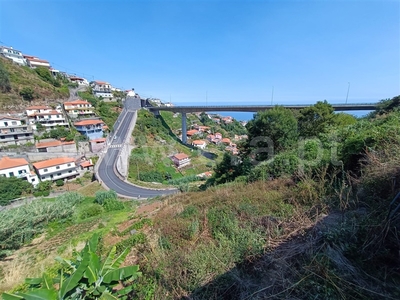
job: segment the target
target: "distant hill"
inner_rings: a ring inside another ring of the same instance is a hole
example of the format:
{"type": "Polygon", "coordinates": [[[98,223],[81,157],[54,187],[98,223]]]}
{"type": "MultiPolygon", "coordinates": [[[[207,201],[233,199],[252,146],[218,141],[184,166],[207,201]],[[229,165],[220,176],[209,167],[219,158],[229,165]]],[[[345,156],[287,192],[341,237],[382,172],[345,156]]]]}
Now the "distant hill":
{"type": "MultiPolygon", "coordinates": [[[[11,88],[5,89],[0,88],[0,112],[21,111],[27,106],[41,104],[50,104],[63,101],[69,98],[69,92],[67,83],[62,81],[62,79],[55,79],[53,80],[48,77],[46,82],[46,76],[41,77],[36,70],[23,66],[16,65],[9,60],[0,56],[0,84],[4,83],[5,77],[8,77],[8,81],[11,88]],[[32,91],[31,95],[33,99],[29,100],[24,100],[20,93],[24,90],[32,91]]],[[[43,70],[45,73],[49,71],[43,70]]]]}

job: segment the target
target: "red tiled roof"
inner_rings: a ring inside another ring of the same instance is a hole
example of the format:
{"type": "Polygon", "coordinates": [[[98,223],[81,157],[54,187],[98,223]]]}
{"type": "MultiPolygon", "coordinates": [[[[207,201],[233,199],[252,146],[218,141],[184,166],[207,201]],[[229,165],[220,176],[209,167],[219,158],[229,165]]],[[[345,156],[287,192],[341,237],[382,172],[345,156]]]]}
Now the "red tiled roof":
{"type": "Polygon", "coordinates": [[[87,104],[92,105],[89,102],[84,100],[79,99],[77,100],[66,102],[64,102],[64,105],[70,105],[83,104],[87,104]]]}
{"type": "Polygon", "coordinates": [[[43,106],[38,105],[40,106],[31,106],[26,108],[26,110],[35,110],[46,109],[50,109],[50,107],[46,106],[41,105],[43,106]]]}
{"type": "Polygon", "coordinates": [[[96,84],[101,85],[109,85],[109,83],[104,81],[94,81],[96,84]]]}
{"type": "Polygon", "coordinates": [[[194,140],[192,143],[196,145],[202,145],[206,143],[205,141],[201,140],[194,140]]]}
{"type": "Polygon", "coordinates": [[[105,123],[101,120],[80,120],[82,121],[75,122],[74,125],[77,126],[94,125],[100,124],[104,124],[105,123]]]}
{"type": "Polygon", "coordinates": [[[7,116],[2,116],[1,115],[0,120],[7,119],[16,120],[20,120],[22,119],[18,118],[7,116]]]}
{"type": "Polygon", "coordinates": [[[198,133],[198,130],[189,130],[188,132],[187,130],[187,135],[190,136],[198,133]]]}
{"type": "Polygon", "coordinates": [[[59,112],[55,110],[50,110],[52,111],[40,113],[36,113],[30,116],[48,115],[62,115],[62,112],[59,112]]]}
{"type": "Polygon", "coordinates": [[[106,140],[106,138],[96,138],[98,139],[94,139],[90,140],[91,143],[96,142],[94,143],[99,143],[107,141],[106,140]]]}
{"type": "Polygon", "coordinates": [[[0,170],[27,165],[29,165],[29,163],[23,158],[10,158],[6,156],[0,159],[0,170]]]}
{"type": "Polygon", "coordinates": [[[52,147],[61,146],[62,144],[62,142],[57,140],[55,141],[44,142],[36,144],[36,148],[43,148],[52,147]]]}
{"type": "Polygon", "coordinates": [[[223,138],[221,141],[224,143],[231,143],[231,140],[228,138],[223,138]]]}
{"type": "Polygon", "coordinates": [[[75,160],[74,158],[66,157],[62,157],[60,158],[56,158],[38,162],[37,163],[33,163],[33,166],[37,169],[41,169],[45,168],[59,165],[68,163],[75,162],[75,160]]]}
{"type": "Polygon", "coordinates": [[[179,160],[181,160],[189,158],[188,155],[187,155],[184,153],[177,153],[179,154],[175,154],[174,157],[179,160]]]}
{"type": "Polygon", "coordinates": [[[83,161],[85,162],[81,163],[81,166],[84,167],[89,167],[94,165],[89,161],[83,161]]]}

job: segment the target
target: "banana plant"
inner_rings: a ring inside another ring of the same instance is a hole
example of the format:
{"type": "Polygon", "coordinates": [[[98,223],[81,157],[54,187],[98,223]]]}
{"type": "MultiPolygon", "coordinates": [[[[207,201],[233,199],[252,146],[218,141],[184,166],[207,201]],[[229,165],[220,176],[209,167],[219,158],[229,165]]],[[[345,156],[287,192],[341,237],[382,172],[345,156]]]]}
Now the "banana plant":
{"type": "Polygon", "coordinates": [[[129,283],[142,275],[139,271],[139,266],[132,266],[120,267],[130,250],[126,249],[120,255],[116,257],[116,247],[113,246],[103,261],[96,252],[100,235],[94,234],[86,244],[83,250],[77,254],[76,259],[72,261],[58,257],[56,259],[62,266],[59,271],[59,276],[55,278],[51,278],[45,274],[39,278],[26,278],[26,283],[30,284],[30,289],[26,293],[18,292],[14,294],[6,293],[1,294],[4,300],[14,300],[18,299],[33,300],[44,300],[101,299],[107,300],[112,299],[128,299],[128,296],[133,293],[133,288],[129,283]],[[121,284],[124,288],[116,290],[115,287],[121,284]]]}

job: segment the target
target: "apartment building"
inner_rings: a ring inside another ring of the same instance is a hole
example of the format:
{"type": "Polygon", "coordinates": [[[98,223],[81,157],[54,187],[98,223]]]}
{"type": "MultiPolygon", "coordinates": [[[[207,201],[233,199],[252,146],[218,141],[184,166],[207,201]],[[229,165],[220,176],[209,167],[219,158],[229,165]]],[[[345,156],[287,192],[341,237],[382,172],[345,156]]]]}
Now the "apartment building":
{"type": "Polygon", "coordinates": [[[11,158],[6,156],[1,158],[0,159],[0,176],[9,177],[16,177],[21,179],[26,180],[36,186],[39,182],[38,178],[36,174],[30,170],[29,163],[23,158],[11,158]]]}
{"type": "Polygon", "coordinates": [[[28,124],[26,124],[26,120],[9,116],[0,116],[0,145],[16,145],[25,144],[29,142],[34,143],[34,137],[32,127],[28,124]]]}
{"type": "Polygon", "coordinates": [[[173,155],[171,158],[177,168],[181,168],[190,164],[191,160],[190,160],[189,156],[184,153],[180,153],[173,155]]]}
{"type": "Polygon", "coordinates": [[[70,179],[75,178],[78,174],[77,166],[74,158],[68,157],[61,157],[59,158],[55,158],[34,163],[33,162],[33,166],[41,181],[46,181],[50,180],[54,181],[60,179],[66,179],[64,178],[70,179]]]}
{"type": "Polygon", "coordinates": [[[68,127],[69,125],[60,107],[53,109],[47,106],[31,106],[26,109],[27,116],[29,124],[32,125],[33,129],[36,130],[36,124],[39,123],[47,129],[52,129],[59,125],[59,126],[68,127]]]}
{"type": "Polygon", "coordinates": [[[25,59],[27,64],[30,68],[43,67],[50,68],[50,63],[46,60],[41,59],[37,57],[29,55],[23,55],[23,56],[25,59]]]}

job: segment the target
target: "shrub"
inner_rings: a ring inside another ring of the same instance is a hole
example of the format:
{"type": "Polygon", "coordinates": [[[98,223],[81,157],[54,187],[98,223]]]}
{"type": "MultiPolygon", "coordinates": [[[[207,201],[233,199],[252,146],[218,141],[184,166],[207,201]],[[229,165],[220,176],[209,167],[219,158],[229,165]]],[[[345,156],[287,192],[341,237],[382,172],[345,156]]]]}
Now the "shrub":
{"type": "Polygon", "coordinates": [[[113,199],[106,199],[103,204],[104,209],[106,212],[119,210],[123,210],[125,207],[123,203],[117,200],[113,199]]]}
{"type": "Polygon", "coordinates": [[[92,217],[97,216],[103,213],[104,210],[102,206],[96,203],[93,203],[81,209],[81,210],[79,213],[79,219],[86,219],[92,217]]]}
{"type": "Polygon", "coordinates": [[[58,179],[56,182],[56,186],[59,187],[64,186],[64,181],[62,179],[58,179]]]}
{"type": "Polygon", "coordinates": [[[100,204],[100,205],[104,205],[105,201],[108,200],[116,200],[118,196],[117,197],[117,193],[113,190],[108,190],[110,191],[97,191],[95,195],[95,199],[94,202],[100,204]]]}

